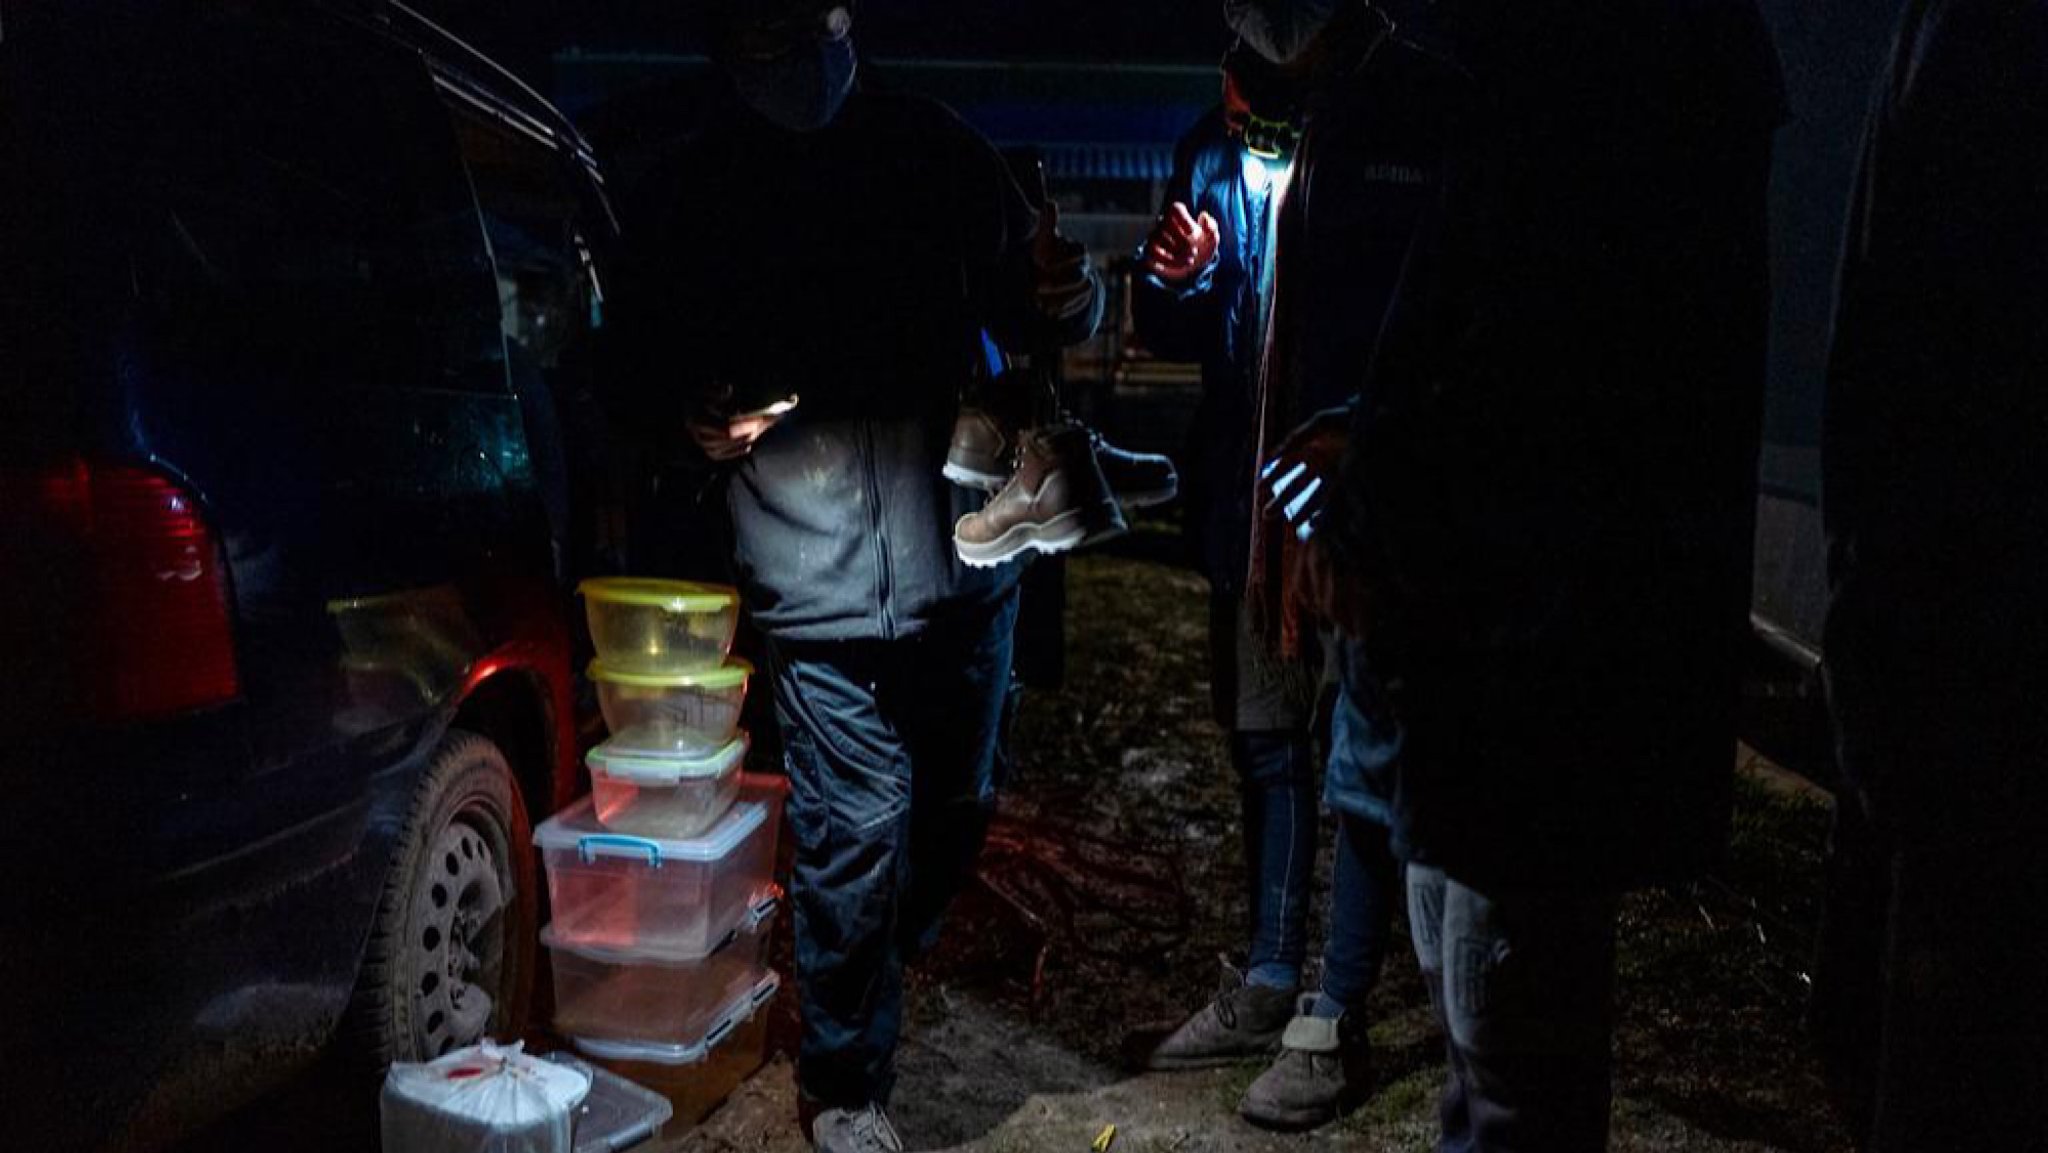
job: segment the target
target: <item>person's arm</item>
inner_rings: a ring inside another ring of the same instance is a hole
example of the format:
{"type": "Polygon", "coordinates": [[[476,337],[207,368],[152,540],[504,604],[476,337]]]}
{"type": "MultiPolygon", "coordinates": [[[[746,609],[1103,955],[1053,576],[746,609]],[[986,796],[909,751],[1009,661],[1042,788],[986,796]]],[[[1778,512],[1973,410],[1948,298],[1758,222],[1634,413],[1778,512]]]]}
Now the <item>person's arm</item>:
{"type": "Polygon", "coordinates": [[[1059,233],[1056,205],[1034,210],[1002,156],[985,138],[947,112],[933,160],[949,166],[971,242],[966,271],[970,298],[985,328],[1004,349],[1023,352],[1078,343],[1092,335],[1100,322],[1106,294],[1084,246],[1059,233]]]}
{"type": "Polygon", "coordinates": [[[1391,459],[1416,447],[1403,441],[1416,424],[1432,375],[1441,371],[1439,335],[1465,305],[1464,295],[1482,269],[1472,261],[1482,242],[1484,170],[1457,139],[1470,108],[1461,105],[1441,121],[1442,138],[1429,183],[1393,192],[1399,208],[1381,221],[1380,258],[1360,274],[1371,283],[1358,286],[1377,311],[1358,320],[1370,333],[1368,346],[1344,365],[1355,383],[1340,409],[1316,413],[1302,431],[1322,429],[1343,442],[1321,507],[1310,512],[1312,590],[1324,618],[1356,628],[1400,597],[1401,575],[1392,568],[1382,526],[1375,523],[1373,488],[1387,476],[1391,459]]]}

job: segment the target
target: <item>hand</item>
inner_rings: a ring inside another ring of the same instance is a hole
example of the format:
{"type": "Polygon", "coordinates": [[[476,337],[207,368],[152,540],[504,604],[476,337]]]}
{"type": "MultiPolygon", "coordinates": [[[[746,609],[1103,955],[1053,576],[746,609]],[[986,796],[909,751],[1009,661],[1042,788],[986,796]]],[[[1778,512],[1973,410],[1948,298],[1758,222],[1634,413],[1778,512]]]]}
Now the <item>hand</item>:
{"type": "Polygon", "coordinates": [[[1349,410],[1340,408],[1320,411],[1287,436],[1259,472],[1263,515],[1282,519],[1295,530],[1298,540],[1309,541],[1315,532],[1317,517],[1329,502],[1348,443],[1349,410]]]}
{"type": "Polygon", "coordinates": [[[1200,276],[1216,262],[1220,243],[1220,230],[1216,219],[1205,209],[1197,219],[1185,203],[1175,201],[1159,219],[1145,246],[1143,261],[1144,270],[1168,286],[1179,286],[1200,276]]]}
{"type": "Polygon", "coordinates": [[[1052,319],[1065,319],[1087,309],[1092,302],[1095,286],[1088,273],[1088,256],[1085,246],[1058,232],[1058,209],[1056,203],[1048,201],[1041,211],[1033,238],[1032,253],[1036,302],[1041,314],[1052,319]]]}
{"type": "Polygon", "coordinates": [[[736,460],[750,453],[755,443],[781,420],[782,413],[758,413],[740,417],[728,415],[734,388],[728,384],[716,385],[695,403],[686,419],[686,428],[695,443],[712,461],[723,462],[736,460]]]}

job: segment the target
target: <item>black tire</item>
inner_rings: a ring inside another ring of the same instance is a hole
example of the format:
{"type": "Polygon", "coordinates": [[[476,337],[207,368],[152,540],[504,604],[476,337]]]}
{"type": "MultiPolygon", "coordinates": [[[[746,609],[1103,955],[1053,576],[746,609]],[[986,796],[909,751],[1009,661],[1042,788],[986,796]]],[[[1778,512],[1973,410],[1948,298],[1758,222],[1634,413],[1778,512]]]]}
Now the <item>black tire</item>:
{"type": "Polygon", "coordinates": [[[535,966],[538,904],[529,819],[510,765],[495,743],[474,733],[451,729],[419,783],[385,883],[344,1028],[345,1041],[366,1068],[379,1072],[394,1061],[424,1061],[482,1038],[516,1039],[525,1027],[535,966]]]}

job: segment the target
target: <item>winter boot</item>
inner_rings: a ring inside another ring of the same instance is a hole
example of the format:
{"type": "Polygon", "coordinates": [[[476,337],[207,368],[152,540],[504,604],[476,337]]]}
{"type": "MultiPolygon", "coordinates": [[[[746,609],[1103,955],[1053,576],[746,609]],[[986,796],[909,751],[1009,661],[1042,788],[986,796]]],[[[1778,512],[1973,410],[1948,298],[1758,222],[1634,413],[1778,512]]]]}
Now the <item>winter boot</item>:
{"type": "Polygon", "coordinates": [[[1218,997],[1191,1016],[1149,1054],[1145,1065],[1156,1072],[1212,1068],[1273,1054],[1298,1000],[1294,991],[1250,984],[1242,972],[1222,959],[1222,977],[1218,997]]]}
{"type": "Polygon", "coordinates": [[[993,567],[1034,549],[1050,555],[1111,538],[1127,530],[1124,520],[1096,461],[1088,429],[1075,423],[1021,432],[1016,472],[984,508],[961,518],[956,524],[955,543],[960,560],[973,567],[993,567]]]}
{"type": "Polygon", "coordinates": [[[1001,489],[1015,470],[1023,431],[1044,423],[1057,423],[1057,399],[1044,377],[1026,370],[1012,370],[975,387],[964,397],[955,423],[942,473],[947,479],[963,487],[992,493],[1001,489]]]}
{"type": "Polygon", "coordinates": [[[812,1148],[820,1153],[902,1153],[904,1146],[881,1106],[871,1104],[859,1110],[826,1109],[811,1122],[810,1133],[812,1148]]]}
{"type": "Polygon", "coordinates": [[[1301,998],[1297,1015],[1287,1024],[1281,1039],[1281,1052],[1270,1067],[1250,1085],[1239,1109],[1246,1120],[1264,1127],[1285,1130],[1308,1130],[1338,1119],[1364,1101],[1372,1089],[1370,1049],[1363,1025],[1349,1012],[1335,1019],[1310,1016],[1315,997],[1312,993],[1301,998]]]}

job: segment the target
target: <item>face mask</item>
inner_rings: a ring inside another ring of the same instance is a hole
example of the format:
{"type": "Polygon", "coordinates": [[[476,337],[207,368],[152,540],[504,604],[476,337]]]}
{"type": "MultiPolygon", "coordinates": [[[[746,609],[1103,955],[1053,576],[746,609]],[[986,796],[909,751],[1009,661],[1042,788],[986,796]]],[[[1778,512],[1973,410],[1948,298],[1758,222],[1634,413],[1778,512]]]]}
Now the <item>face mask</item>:
{"type": "Polygon", "coordinates": [[[796,132],[814,131],[828,125],[836,116],[853,87],[857,63],[850,37],[806,41],[770,59],[746,59],[734,61],[728,66],[737,91],[748,106],[773,123],[796,132]]]}
{"type": "Polygon", "coordinates": [[[1290,64],[1301,57],[1329,21],[1336,6],[1333,0],[1225,0],[1225,21],[1250,49],[1274,64],[1290,64]]]}

